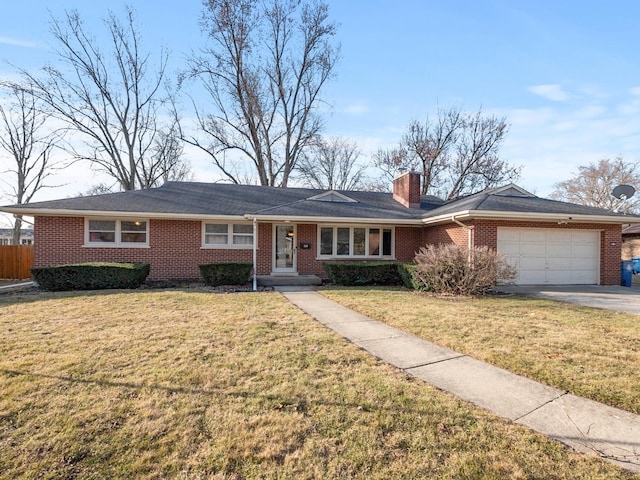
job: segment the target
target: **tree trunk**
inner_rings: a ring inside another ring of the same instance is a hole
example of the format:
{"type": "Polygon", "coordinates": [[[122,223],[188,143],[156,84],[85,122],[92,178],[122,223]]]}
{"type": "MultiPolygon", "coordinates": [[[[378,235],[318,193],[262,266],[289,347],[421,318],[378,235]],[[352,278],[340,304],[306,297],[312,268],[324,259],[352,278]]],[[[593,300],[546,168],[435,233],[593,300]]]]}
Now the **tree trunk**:
{"type": "Polygon", "coordinates": [[[22,216],[20,215],[16,215],[13,229],[13,233],[12,244],[15,245],[20,245],[20,240],[22,224],[22,216]]]}

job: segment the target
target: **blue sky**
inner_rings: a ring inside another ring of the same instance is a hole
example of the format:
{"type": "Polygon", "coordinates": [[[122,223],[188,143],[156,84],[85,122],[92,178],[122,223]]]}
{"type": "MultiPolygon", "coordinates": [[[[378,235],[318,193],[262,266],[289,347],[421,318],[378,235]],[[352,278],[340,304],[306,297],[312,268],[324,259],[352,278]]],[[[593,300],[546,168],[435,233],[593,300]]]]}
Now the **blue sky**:
{"type": "MultiPolygon", "coordinates": [[[[338,38],[342,46],[342,59],[335,78],[324,92],[332,108],[326,119],[325,134],[347,137],[357,142],[362,150],[361,162],[368,162],[376,149],[396,144],[411,119],[423,119],[442,108],[457,106],[473,112],[481,107],[485,113],[506,116],[511,128],[501,154],[513,164],[523,166],[521,186],[542,196],[548,196],[555,183],[569,178],[579,165],[619,155],[630,161],[640,161],[637,145],[640,140],[640,60],[639,55],[640,1],[459,0],[433,1],[329,0],[331,16],[339,25],[338,38]]],[[[106,14],[105,2],[115,9],[125,4],[107,2],[27,0],[23,2],[5,2],[0,20],[0,59],[32,70],[50,60],[49,14],[62,15],[65,9],[78,8],[91,26],[106,14]]],[[[167,1],[133,1],[147,48],[162,44],[170,48],[174,68],[178,68],[187,53],[204,43],[198,24],[202,4],[199,0],[167,1]]],[[[55,180],[67,186],[42,192],[35,200],[65,197],[86,190],[87,184],[98,183],[90,171],[75,168],[55,180]]],[[[189,152],[197,181],[215,180],[218,174],[205,158],[189,152]]],[[[0,77],[12,76],[15,70],[0,63],[0,77]]]]}

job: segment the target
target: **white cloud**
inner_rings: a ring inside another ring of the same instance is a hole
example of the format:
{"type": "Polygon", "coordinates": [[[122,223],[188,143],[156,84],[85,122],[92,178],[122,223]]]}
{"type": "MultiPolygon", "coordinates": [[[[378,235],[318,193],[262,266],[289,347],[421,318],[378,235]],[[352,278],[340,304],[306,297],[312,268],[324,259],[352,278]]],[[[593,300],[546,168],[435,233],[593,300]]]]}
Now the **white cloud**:
{"type": "Polygon", "coordinates": [[[527,90],[533,93],[549,100],[559,102],[568,100],[571,96],[566,92],[564,91],[561,85],[555,84],[547,84],[545,85],[539,85],[528,87],[527,90]]]}
{"type": "Polygon", "coordinates": [[[367,113],[370,111],[369,106],[363,103],[355,103],[350,105],[349,105],[342,110],[345,113],[353,115],[359,115],[367,113]]]}
{"type": "Polygon", "coordinates": [[[548,108],[542,108],[538,109],[516,109],[507,113],[508,122],[513,125],[526,126],[540,125],[547,124],[553,117],[554,113],[552,109],[548,108]]]}
{"type": "Polygon", "coordinates": [[[17,38],[5,37],[0,36],[0,44],[22,47],[33,48],[37,48],[39,45],[35,42],[18,39],[17,38]]]}
{"type": "Polygon", "coordinates": [[[619,155],[631,161],[640,161],[636,139],[640,137],[640,124],[636,121],[640,111],[640,87],[627,90],[621,95],[607,97],[611,100],[605,103],[603,95],[590,96],[583,90],[569,102],[535,109],[519,108],[501,112],[509,121],[511,128],[501,151],[502,155],[513,164],[523,166],[522,177],[518,183],[524,188],[543,196],[549,196],[555,184],[572,177],[580,166],[595,162],[602,158],[613,158],[619,155]]]}

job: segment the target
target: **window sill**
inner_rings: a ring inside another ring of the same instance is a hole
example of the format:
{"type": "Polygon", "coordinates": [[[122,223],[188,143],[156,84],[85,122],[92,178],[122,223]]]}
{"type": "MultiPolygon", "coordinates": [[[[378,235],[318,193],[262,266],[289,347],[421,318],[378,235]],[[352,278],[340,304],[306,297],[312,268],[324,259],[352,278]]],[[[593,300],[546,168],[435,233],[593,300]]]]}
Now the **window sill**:
{"type": "Polygon", "coordinates": [[[203,250],[210,250],[208,249],[215,250],[252,250],[254,246],[250,245],[205,245],[201,246],[202,251],[203,250]]]}
{"type": "Polygon", "coordinates": [[[148,249],[151,247],[147,244],[120,244],[98,243],[89,243],[82,246],[84,248],[106,248],[111,249],[115,248],[126,249],[148,249]]]}
{"type": "Polygon", "coordinates": [[[316,259],[318,261],[327,261],[346,260],[379,261],[396,261],[396,258],[391,256],[348,256],[317,256],[316,259]]]}

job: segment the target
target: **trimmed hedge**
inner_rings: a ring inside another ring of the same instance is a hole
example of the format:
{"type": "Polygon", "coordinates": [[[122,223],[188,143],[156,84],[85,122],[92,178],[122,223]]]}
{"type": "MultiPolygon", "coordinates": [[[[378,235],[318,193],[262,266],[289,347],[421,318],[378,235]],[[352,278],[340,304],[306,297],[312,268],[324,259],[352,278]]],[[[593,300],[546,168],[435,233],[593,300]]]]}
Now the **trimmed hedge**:
{"type": "Polygon", "coordinates": [[[333,284],[349,286],[377,284],[382,285],[394,285],[403,284],[398,269],[399,262],[374,262],[363,261],[359,262],[325,262],[323,266],[333,284]]]}
{"type": "Polygon", "coordinates": [[[226,262],[222,263],[215,263],[199,265],[200,271],[206,285],[212,286],[231,285],[244,285],[250,280],[253,267],[253,263],[241,262],[226,262]]]}
{"type": "Polygon", "coordinates": [[[141,263],[118,263],[97,262],[93,263],[69,264],[35,268],[31,269],[32,276],[41,289],[51,291],[87,290],[116,289],[134,289],[140,287],[145,281],[149,273],[150,265],[141,263]]]}
{"type": "Polygon", "coordinates": [[[417,264],[413,263],[406,262],[397,264],[398,270],[399,275],[403,286],[410,289],[415,290],[429,290],[418,281],[415,274],[417,266],[417,264]]]}

